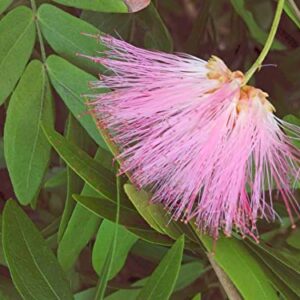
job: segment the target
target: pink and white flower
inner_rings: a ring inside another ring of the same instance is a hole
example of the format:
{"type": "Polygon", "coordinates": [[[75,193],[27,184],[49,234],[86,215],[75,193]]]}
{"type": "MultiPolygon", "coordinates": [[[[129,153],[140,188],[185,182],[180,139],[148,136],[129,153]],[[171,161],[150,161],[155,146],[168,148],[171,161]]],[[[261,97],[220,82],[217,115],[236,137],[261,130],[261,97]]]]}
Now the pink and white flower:
{"type": "Polygon", "coordinates": [[[298,179],[300,154],[283,130],[285,128],[299,136],[300,129],[277,118],[274,114],[274,108],[267,99],[267,94],[260,90],[250,86],[243,86],[244,76],[240,71],[231,72],[220,58],[212,57],[208,62],[186,54],[170,54],[140,49],[127,43],[108,36],[101,36],[101,41],[108,48],[101,57],[88,57],[92,60],[105,66],[108,70],[106,75],[101,75],[100,80],[92,84],[96,88],[110,88],[108,93],[95,95],[91,104],[99,125],[108,129],[113,141],[119,148],[120,154],[116,157],[121,163],[121,173],[128,173],[133,183],[139,188],[144,188],[153,192],[152,202],[161,202],[176,220],[181,219],[188,221],[194,219],[201,230],[208,232],[216,238],[221,228],[229,236],[234,227],[243,234],[257,237],[256,222],[258,218],[264,218],[272,222],[276,216],[273,206],[272,190],[277,190],[281,195],[291,219],[293,211],[298,211],[299,207],[293,193],[293,183],[298,179]]]}

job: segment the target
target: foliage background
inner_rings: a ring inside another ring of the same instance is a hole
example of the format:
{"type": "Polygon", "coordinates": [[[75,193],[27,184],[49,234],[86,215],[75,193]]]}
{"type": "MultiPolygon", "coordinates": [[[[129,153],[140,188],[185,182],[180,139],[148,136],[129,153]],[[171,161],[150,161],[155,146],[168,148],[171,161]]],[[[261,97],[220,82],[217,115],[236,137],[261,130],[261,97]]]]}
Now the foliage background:
{"type": "MultiPolygon", "coordinates": [[[[145,192],[137,192],[124,177],[116,178],[111,154],[85,107],[83,95],[90,93],[88,82],[94,80],[102,68],[78,57],[77,53],[92,55],[103,49],[97,41],[80,34],[84,32],[94,34],[102,32],[114,35],[141,47],[163,50],[185,52],[207,59],[213,54],[222,58],[231,69],[247,70],[260,52],[271,24],[276,4],[275,0],[159,0],[148,5],[148,1],[98,0],[58,0],[54,1],[36,0],[0,0],[0,220],[0,299],[144,299],[227,299],[227,294],[234,299],[300,299],[300,229],[290,229],[290,222],[280,201],[276,205],[282,220],[272,224],[260,223],[261,243],[258,245],[249,240],[243,240],[237,235],[230,239],[222,238],[217,242],[216,254],[211,256],[212,241],[195,230],[192,225],[171,222],[160,206],[148,205],[149,195],[145,192]],[[146,8],[137,13],[128,12],[136,3],[143,4],[146,8]]],[[[265,64],[251,81],[269,93],[279,115],[299,125],[300,103],[299,71],[300,63],[300,24],[299,1],[287,1],[276,40],[265,64]]]]}

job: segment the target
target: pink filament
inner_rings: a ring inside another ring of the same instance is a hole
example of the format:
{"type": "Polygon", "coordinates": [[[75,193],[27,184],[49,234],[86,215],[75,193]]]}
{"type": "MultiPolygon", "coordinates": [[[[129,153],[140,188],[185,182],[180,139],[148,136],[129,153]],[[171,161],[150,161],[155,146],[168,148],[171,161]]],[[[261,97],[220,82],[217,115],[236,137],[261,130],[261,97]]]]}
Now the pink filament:
{"type": "Polygon", "coordinates": [[[121,173],[129,173],[133,182],[139,188],[145,188],[153,192],[152,202],[161,202],[171,213],[175,221],[182,218],[187,221],[195,218],[197,225],[204,231],[217,237],[220,228],[229,236],[233,228],[256,239],[256,222],[259,217],[272,221],[277,217],[273,207],[272,189],[278,189],[292,221],[292,211],[298,211],[299,207],[293,194],[292,183],[299,178],[299,152],[292,144],[291,140],[281,128],[285,128],[299,136],[300,130],[297,126],[286,123],[277,118],[256,99],[250,99],[247,110],[237,111],[237,104],[240,97],[240,84],[234,79],[224,83],[208,78],[207,62],[191,56],[182,54],[176,55],[140,49],[121,41],[108,36],[102,36],[101,41],[107,48],[102,57],[90,57],[93,61],[101,63],[108,69],[107,74],[101,76],[99,81],[93,83],[93,88],[109,88],[110,92],[95,95],[91,103],[94,113],[103,126],[108,129],[114,141],[119,147],[120,153],[117,158],[121,161],[121,173]]]}

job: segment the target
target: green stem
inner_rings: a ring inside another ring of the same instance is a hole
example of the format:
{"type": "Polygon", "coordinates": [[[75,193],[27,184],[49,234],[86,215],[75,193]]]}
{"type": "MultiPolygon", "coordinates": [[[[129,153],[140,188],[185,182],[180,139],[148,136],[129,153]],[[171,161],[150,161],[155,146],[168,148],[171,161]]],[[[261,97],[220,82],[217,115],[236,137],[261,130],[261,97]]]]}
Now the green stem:
{"type": "Polygon", "coordinates": [[[253,75],[261,66],[271,47],[275,37],[283,10],[285,0],[278,0],[278,2],[275,14],[269,35],[263,48],[260,54],[255,62],[247,72],[246,71],[245,77],[245,81],[244,79],[243,85],[247,84],[247,83],[253,75]]]}
{"type": "Polygon", "coordinates": [[[35,0],[30,0],[31,5],[35,20],[36,27],[39,43],[40,45],[41,57],[44,64],[46,61],[46,53],[44,44],[43,39],[40,28],[39,23],[37,19],[36,12],[37,10],[35,0]]]}

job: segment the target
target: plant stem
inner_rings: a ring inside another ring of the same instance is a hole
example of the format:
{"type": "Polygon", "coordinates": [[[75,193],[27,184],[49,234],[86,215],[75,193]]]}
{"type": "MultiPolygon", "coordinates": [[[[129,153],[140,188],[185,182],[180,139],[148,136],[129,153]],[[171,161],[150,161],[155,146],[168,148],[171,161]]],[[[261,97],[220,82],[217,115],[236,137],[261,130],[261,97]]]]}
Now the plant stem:
{"type": "Polygon", "coordinates": [[[257,59],[248,71],[246,72],[245,77],[243,84],[244,85],[248,82],[255,72],[260,68],[262,63],[267,55],[271,47],[275,37],[278,27],[282,13],[285,0],[278,0],[278,2],[275,14],[271,28],[268,37],[264,46],[260,54],[257,59]]]}
{"type": "Polygon", "coordinates": [[[41,57],[44,64],[46,61],[46,53],[44,44],[43,39],[40,28],[39,23],[37,19],[36,12],[37,11],[36,6],[35,0],[30,0],[31,5],[35,20],[36,27],[39,43],[40,45],[41,57]]]}

